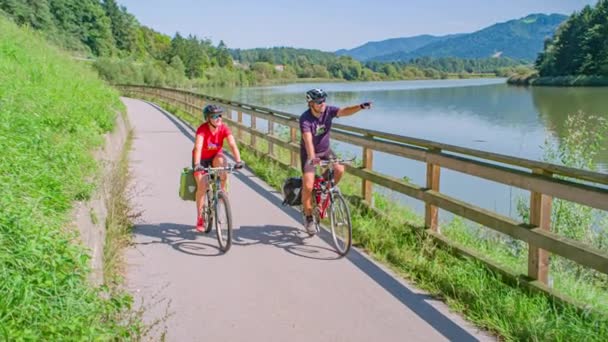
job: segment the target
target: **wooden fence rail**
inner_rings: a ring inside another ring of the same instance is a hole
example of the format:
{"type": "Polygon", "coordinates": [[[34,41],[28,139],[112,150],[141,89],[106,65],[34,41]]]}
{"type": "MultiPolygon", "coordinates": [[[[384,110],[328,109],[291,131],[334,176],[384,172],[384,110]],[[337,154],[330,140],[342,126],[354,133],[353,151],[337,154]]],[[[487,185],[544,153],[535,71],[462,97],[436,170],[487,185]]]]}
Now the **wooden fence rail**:
{"type": "MultiPolygon", "coordinates": [[[[578,169],[435,142],[338,124],[333,124],[332,129],[332,139],[362,147],[363,163],[361,167],[346,166],[347,172],[362,179],[362,197],[366,204],[372,205],[372,184],[377,184],[425,202],[425,225],[431,235],[449,244],[440,234],[438,228],[438,209],[440,208],[525,242],[529,244],[528,277],[532,278],[531,285],[547,292],[549,261],[549,252],[574,261],[608,275],[608,253],[551,232],[551,208],[552,198],[559,198],[603,210],[608,210],[608,174],[578,169]],[[440,176],[442,167],[474,176],[531,191],[530,202],[530,222],[520,222],[440,193],[440,176]],[[427,170],[426,185],[422,187],[373,171],[373,151],[382,152],[426,163],[427,170]]],[[[237,130],[237,138],[242,141],[242,132],[247,132],[251,138],[251,146],[255,146],[256,138],[267,140],[269,151],[263,151],[271,156],[276,146],[291,151],[290,167],[297,167],[299,163],[298,120],[299,116],[262,107],[213,97],[182,90],[141,86],[117,86],[125,93],[138,96],[157,98],[176,105],[191,113],[200,113],[203,104],[215,103],[237,113],[237,119],[226,118],[237,130]],[[288,126],[289,136],[287,140],[274,134],[276,125],[288,126]],[[266,120],[270,126],[267,133],[256,129],[256,118],[266,120]],[[250,125],[243,124],[243,113],[250,115],[250,125]]]]}

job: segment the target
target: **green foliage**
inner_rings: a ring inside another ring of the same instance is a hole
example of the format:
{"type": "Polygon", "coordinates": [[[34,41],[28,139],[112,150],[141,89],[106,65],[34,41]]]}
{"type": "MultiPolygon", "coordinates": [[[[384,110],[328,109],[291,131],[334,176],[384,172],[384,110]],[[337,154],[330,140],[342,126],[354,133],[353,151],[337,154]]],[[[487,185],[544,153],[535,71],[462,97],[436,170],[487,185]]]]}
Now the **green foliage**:
{"type": "Polygon", "coordinates": [[[575,12],[559,29],[553,39],[545,42],[545,48],[536,61],[536,66],[541,77],[569,76],[576,75],[608,77],[608,42],[606,38],[608,34],[608,0],[599,0],[595,7],[587,6],[580,12],[575,12]]]}
{"type": "Polygon", "coordinates": [[[365,80],[369,81],[411,79],[433,79],[446,78],[453,74],[459,74],[463,77],[477,76],[477,74],[494,74],[509,75],[515,72],[515,68],[522,67],[525,62],[513,60],[508,58],[465,59],[449,57],[443,58],[419,58],[406,62],[382,62],[372,61],[362,64],[358,61],[348,56],[336,56],[329,53],[313,50],[286,48],[271,48],[267,49],[233,50],[233,56],[244,67],[249,66],[258,82],[265,82],[274,78],[290,79],[329,78],[351,80],[365,80]],[[284,71],[270,71],[272,65],[284,65],[284,71]],[[297,76],[289,73],[292,69],[297,76]],[[263,63],[264,67],[257,63],[263,63]]]}
{"type": "MultiPolygon", "coordinates": [[[[600,150],[608,128],[608,122],[603,118],[595,116],[588,116],[581,112],[567,116],[566,133],[560,144],[548,140],[545,143],[543,160],[552,163],[560,164],[580,169],[596,170],[595,157],[600,150]]],[[[582,205],[556,198],[552,202],[551,230],[558,234],[584,243],[608,252],[608,217],[605,212],[582,205]]],[[[559,278],[570,278],[572,284],[579,283],[594,284],[599,288],[603,287],[608,280],[607,276],[579,265],[563,258],[551,258],[551,273],[556,282],[555,287],[572,296],[576,297],[572,287],[565,286],[565,281],[559,278]]],[[[529,217],[529,208],[527,199],[519,198],[517,206],[520,216],[526,221],[529,217]]],[[[608,303],[608,297],[605,293],[602,300],[595,298],[595,302],[608,303]]]]}
{"type": "Polygon", "coordinates": [[[299,68],[304,68],[310,65],[317,64],[321,64],[326,65],[330,62],[336,59],[335,53],[325,52],[317,50],[307,49],[299,49],[287,47],[273,47],[271,48],[261,48],[241,50],[242,49],[235,49],[231,50],[232,55],[235,60],[238,60],[242,63],[251,64],[255,62],[265,62],[273,64],[280,64],[284,65],[288,64],[296,66],[299,68]]]}
{"type": "Polygon", "coordinates": [[[399,67],[410,66],[422,69],[434,69],[440,72],[449,73],[497,73],[502,68],[510,68],[523,67],[526,63],[525,61],[515,60],[508,58],[494,58],[472,59],[463,59],[451,57],[435,58],[424,57],[411,60],[407,63],[396,63],[399,67]]]}
{"type": "Polygon", "coordinates": [[[75,38],[89,49],[96,56],[111,55],[115,47],[111,27],[111,21],[105,14],[104,10],[98,0],[55,0],[49,2],[51,11],[57,31],[75,38]]]}
{"type": "Polygon", "coordinates": [[[112,129],[117,111],[122,109],[117,93],[104,85],[90,69],[75,62],[27,30],[20,30],[0,16],[0,134],[0,149],[2,153],[0,164],[0,297],[0,339],[9,341],[58,340],[120,340],[134,338],[138,330],[123,314],[128,312],[132,304],[130,297],[111,292],[104,288],[92,289],[87,281],[89,258],[84,248],[76,243],[77,235],[70,227],[70,213],[73,201],[88,198],[94,187],[91,181],[98,169],[90,150],[103,144],[102,134],[112,129]]]}
{"type": "Polygon", "coordinates": [[[135,17],[127,12],[125,7],[123,6],[119,8],[115,0],[103,0],[102,5],[108,18],[109,18],[111,25],[111,31],[115,44],[118,49],[127,53],[135,51],[137,35],[136,36],[137,24],[135,17]]]}
{"type": "Polygon", "coordinates": [[[17,24],[26,25],[38,30],[50,30],[53,26],[52,16],[50,10],[47,0],[31,0],[26,2],[19,0],[0,0],[0,9],[4,10],[7,13],[11,13],[17,24]]]}

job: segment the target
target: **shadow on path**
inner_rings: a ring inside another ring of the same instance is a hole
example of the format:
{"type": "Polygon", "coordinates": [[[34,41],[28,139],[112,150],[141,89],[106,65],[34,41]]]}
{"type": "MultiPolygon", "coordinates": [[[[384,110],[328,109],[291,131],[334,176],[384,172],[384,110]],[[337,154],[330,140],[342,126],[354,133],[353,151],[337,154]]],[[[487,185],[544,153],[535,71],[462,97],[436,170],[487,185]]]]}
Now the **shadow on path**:
{"type": "Polygon", "coordinates": [[[246,247],[247,246],[263,244],[272,246],[283,249],[287,252],[296,256],[320,260],[334,260],[341,257],[331,248],[322,244],[314,244],[314,242],[320,242],[316,239],[310,239],[307,233],[300,229],[288,226],[266,225],[264,226],[242,226],[238,229],[234,231],[233,245],[246,247]]]}
{"type": "Polygon", "coordinates": [[[196,256],[217,256],[223,254],[217,245],[217,241],[215,237],[215,233],[205,234],[197,233],[191,225],[185,225],[170,223],[162,223],[157,225],[147,224],[135,225],[134,229],[134,233],[143,236],[151,238],[144,241],[134,243],[134,245],[165,244],[170,246],[180,252],[196,256]]]}

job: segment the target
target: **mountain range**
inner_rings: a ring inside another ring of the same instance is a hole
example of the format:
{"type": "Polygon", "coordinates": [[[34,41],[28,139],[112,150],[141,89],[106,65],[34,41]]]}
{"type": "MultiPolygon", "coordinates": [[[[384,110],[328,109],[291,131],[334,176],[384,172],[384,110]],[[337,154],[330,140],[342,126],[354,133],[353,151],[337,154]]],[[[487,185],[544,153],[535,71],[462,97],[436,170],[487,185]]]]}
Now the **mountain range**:
{"type": "Polygon", "coordinates": [[[415,58],[424,57],[447,57],[470,58],[507,57],[520,60],[533,61],[542,50],[546,39],[552,37],[558,26],[569,17],[561,14],[531,14],[525,17],[495,24],[471,33],[455,34],[442,36],[422,35],[410,37],[389,39],[375,42],[368,42],[356,48],[337,50],[336,54],[350,56],[361,61],[408,61],[415,58]]]}

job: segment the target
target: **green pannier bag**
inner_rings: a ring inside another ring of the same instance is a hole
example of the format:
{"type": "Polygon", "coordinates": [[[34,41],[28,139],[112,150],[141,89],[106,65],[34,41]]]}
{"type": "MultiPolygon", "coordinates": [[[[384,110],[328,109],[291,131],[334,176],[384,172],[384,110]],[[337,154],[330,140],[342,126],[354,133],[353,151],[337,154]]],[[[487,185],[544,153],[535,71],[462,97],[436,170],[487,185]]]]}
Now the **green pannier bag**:
{"type": "Polygon", "coordinates": [[[195,179],[193,175],[193,170],[190,168],[184,168],[181,173],[180,182],[179,195],[182,200],[189,201],[196,201],[195,196],[197,188],[195,179]]]}

